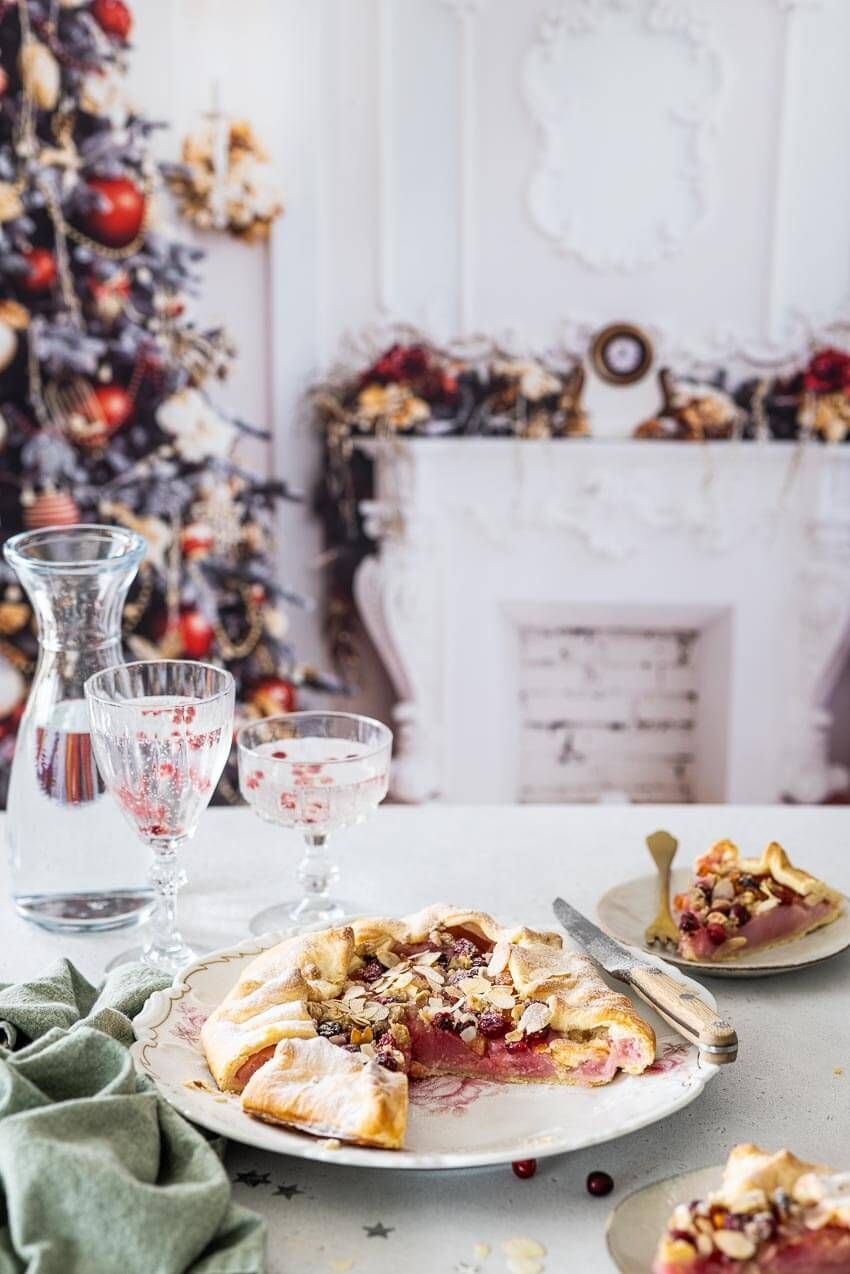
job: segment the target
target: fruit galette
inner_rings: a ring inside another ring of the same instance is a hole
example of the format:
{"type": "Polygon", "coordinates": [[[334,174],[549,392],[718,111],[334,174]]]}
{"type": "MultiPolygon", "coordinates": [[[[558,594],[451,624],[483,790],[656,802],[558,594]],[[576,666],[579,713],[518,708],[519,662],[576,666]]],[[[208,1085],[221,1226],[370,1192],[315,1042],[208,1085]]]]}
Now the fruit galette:
{"type": "Polygon", "coordinates": [[[737,847],[727,839],[717,843],[695,863],[695,876],[687,891],[674,897],[680,933],[678,951],[686,959],[696,961],[722,961],[801,937],[837,919],[843,910],[843,897],[820,880],[793,866],[781,846],[774,842],[768,845],[760,859],[740,859],[737,847]]]}
{"type": "Polygon", "coordinates": [[[407,1122],[408,1079],[447,1074],[507,1082],[608,1084],[619,1070],[638,1075],[655,1059],[655,1034],[626,997],[609,989],[588,959],[565,948],[558,933],[501,927],[487,914],[436,905],[404,919],[370,919],[290,939],[258,956],[202,1028],[202,1042],[211,1072],[222,1090],[242,1093],[242,1108],[263,1119],[362,1144],[396,1148],[402,1144],[407,1122]]]}
{"type": "Polygon", "coordinates": [[[823,1166],[804,1163],[785,1149],[772,1155],[752,1145],[737,1145],[730,1154],[719,1191],[704,1199],[677,1206],[660,1243],[653,1268],[654,1274],[793,1274],[850,1274],[850,1172],[836,1172],[823,1166]]]}

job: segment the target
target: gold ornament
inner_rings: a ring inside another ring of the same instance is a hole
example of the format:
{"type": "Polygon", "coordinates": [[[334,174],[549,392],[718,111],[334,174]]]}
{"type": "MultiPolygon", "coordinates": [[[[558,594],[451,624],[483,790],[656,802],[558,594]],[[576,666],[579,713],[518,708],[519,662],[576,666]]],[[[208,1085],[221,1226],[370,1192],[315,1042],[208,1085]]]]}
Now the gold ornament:
{"type": "Polygon", "coordinates": [[[16,187],[6,182],[0,182],[0,223],[18,218],[23,212],[23,206],[16,187]]]}
{"type": "Polygon", "coordinates": [[[0,604],[0,636],[7,637],[14,635],[23,629],[29,621],[30,615],[30,609],[26,602],[21,601],[3,600],[0,604]]]}
{"type": "Polygon", "coordinates": [[[393,431],[405,431],[430,418],[431,410],[427,403],[407,388],[398,384],[383,385],[374,383],[365,386],[358,396],[356,414],[359,419],[374,426],[382,425],[393,431]]]}
{"type": "Polygon", "coordinates": [[[173,542],[173,533],[170,525],[156,516],[137,516],[128,506],[122,503],[105,500],[100,502],[99,509],[101,516],[112,519],[128,529],[137,533],[146,541],[147,549],[145,560],[161,573],[166,573],[166,556],[173,542]]]}
{"type": "Polygon", "coordinates": [[[19,68],[25,92],[40,110],[53,111],[58,101],[61,84],[60,69],[57,61],[47,46],[34,39],[29,39],[22,46],[19,58],[19,68]]]}
{"type": "Polygon", "coordinates": [[[18,340],[17,332],[6,322],[0,317],[0,372],[6,369],[12,362],[17,351],[18,340]]]}

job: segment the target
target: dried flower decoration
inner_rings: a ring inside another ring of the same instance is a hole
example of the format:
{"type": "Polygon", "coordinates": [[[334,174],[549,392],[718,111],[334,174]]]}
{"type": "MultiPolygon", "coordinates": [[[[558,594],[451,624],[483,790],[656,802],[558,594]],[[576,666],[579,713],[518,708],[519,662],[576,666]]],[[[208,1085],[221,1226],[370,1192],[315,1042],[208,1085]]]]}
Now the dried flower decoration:
{"type": "Polygon", "coordinates": [[[182,163],[166,165],[164,170],[167,183],[176,197],[181,215],[201,230],[227,230],[231,235],[249,242],[266,241],[271,225],[283,213],[283,203],[268,156],[247,120],[226,122],[215,108],[203,126],[185,139],[182,148],[182,163]]]}

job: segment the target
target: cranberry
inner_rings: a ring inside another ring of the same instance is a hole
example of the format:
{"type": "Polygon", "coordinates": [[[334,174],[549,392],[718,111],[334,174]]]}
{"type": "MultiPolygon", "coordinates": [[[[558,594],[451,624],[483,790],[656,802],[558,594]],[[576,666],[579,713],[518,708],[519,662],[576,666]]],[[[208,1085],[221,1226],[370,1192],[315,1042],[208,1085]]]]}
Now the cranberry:
{"type": "Polygon", "coordinates": [[[521,1179],[528,1179],[534,1176],[537,1170],[537,1161],[533,1159],[514,1161],[512,1164],[512,1169],[515,1175],[521,1179]]]}
{"type": "Polygon", "coordinates": [[[735,903],[731,906],[729,915],[738,922],[739,926],[745,925],[750,920],[750,912],[745,906],[739,903],[735,903]]]}
{"type": "Polygon", "coordinates": [[[741,1214],[729,1213],[724,1217],[723,1224],[723,1228],[728,1230],[739,1231],[743,1230],[748,1218],[741,1214]]]}
{"type": "Polygon", "coordinates": [[[328,1021],[320,1023],[317,1029],[319,1036],[327,1037],[331,1037],[339,1035],[347,1035],[346,1029],[342,1024],[328,1021]]]}
{"type": "Polygon", "coordinates": [[[700,929],[701,925],[699,918],[692,911],[686,911],[679,917],[679,930],[684,933],[694,932],[700,929]]]}
{"type": "Polygon", "coordinates": [[[542,1043],[548,1038],[549,1032],[548,1028],[542,1028],[544,1029],[526,1034],[525,1039],[527,1044],[531,1046],[538,1043],[542,1043]]]}
{"type": "Polygon", "coordinates": [[[510,1053],[522,1053],[528,1051],[528,1044],[526,1038],[521,1038],[519,1039],[505,1042],[505,1049],[510,1053]]]}
{"type": "Polygon", "coordinates": [[[451,945],[449,949],[449,955],[453,958],[466,958],[471,959],[479,955],[478,949],[473,942],[465,938],[457,938],[451,945]]]}
{"type": "Polygon", "coordinates": [[[495,1010],[488,1010],[481,1014],[478,1023],[479,1034],[488,1038],[495,1038],[503,1036],[509,1030],[509,1021],[505,1015],[495,1010]]]}
{"type": "Polygon", "coordinates": [[[448,985],[456,985],[470,976],[470,970],[466,969],[455,969],[450,972],[446,980],[448,985]]]}
{"type": "Polygon", "coordinates": [[[455,1032],[459,1030],[459,1025],[450,1012],[443,1011],[435,1014],[432,1020],[433,1025],[440,1030],[455,1032]]]}
{"type": "Polygon", "coordinates": [[[365,982],[374,982],[384,974],[384,966],[376,959],[370,959],[365,962],[363,967],[360,972],[361,979],[365,982]]]}
{"type": "Polygon", "coordinates": [[[724,926],[718,923],[707,924],[706,930],[710,941],[715,945],[720,945],[727,940],[727,934],[724,926]]]}
{"type": "Polygon", "coordinates": [[[394,1072],[399,1069],[398,1061],[391,1052],[379,1051],[376,1054],[375,1059],[379,1064],[390,1071],[394,1072]]]}
{"type": "Polygon", "coordinates": [[[586,1181],[586,1188],[590,1194],[599,1197],[607,1196],[613,1189],[614,1183],[612,1178],[608,1173],[601,1171],[596,1171],[589,1174],[586,1181]]]}
{"type": "Polygon", "coordinates": [[[696,1237],[686,1230],[670,1230],[670,1238],[675,1241],[686,1242],[690,1243],[692,1246],[696,1246],[696,1237]]]}

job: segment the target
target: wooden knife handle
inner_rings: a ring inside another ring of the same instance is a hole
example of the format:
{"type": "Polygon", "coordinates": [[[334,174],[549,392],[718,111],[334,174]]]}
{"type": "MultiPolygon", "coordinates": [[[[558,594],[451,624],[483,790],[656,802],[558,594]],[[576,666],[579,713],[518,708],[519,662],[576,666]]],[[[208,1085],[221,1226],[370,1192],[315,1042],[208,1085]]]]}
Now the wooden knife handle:
{"type": "Polygon", "coordinates": [[[736,1032],[729,1021],[720,1017],[687,986],[672,978],[662,970],[648,966],[634,966],[629,973],[629,981],[636,991],[679,1033],[700,1048],[702,1060],[718,1064],[734,1061],[737,1054],[738,1040],[736,1032]]]}

